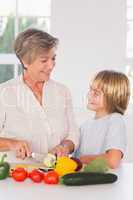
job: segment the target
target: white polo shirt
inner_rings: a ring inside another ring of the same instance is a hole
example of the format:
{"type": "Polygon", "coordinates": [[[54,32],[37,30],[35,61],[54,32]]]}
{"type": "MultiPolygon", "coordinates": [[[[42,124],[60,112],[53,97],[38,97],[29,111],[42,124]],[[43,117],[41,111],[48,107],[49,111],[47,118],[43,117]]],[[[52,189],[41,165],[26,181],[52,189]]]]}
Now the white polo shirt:
{"type": "Polygon", "coordinates": [[[122,115],[118,113],[113,113],[111,114],[110,114],[98,119],[90,119],[88,120],[81,126],[80,131],[80,136],[81,136],[80,140],[80,144],[79,148],[76,153],[77,156],[82,155],[95,155],[104,153],[109,150],[112,149],[116,149],[120,150],[124,155],[125,152],[127,139],[126,136],[126,129],[124,120],[122,115]]]}
{"type": "MultiPolygon", "coordinates": [[[[60,143],[65,138],[72,140],[76,147],[78,146],[79,138],[79,133],[74,118],[71,97],[69,90],[63,85],[51,80],[45,83],[43,89],[42,106],[41,106],[31,90],[23,81],[23,77],[22,74],[19,78],[10,80],[0,85],[0,137],[12,138],[19,139],[23,139],[28,141],[31,145],[33,151],[40,153],[47,153],[51,149],[60,143]]],[[[8,160],[16,162],[15,156],[13,152],[8,152],[8,160]]]]}

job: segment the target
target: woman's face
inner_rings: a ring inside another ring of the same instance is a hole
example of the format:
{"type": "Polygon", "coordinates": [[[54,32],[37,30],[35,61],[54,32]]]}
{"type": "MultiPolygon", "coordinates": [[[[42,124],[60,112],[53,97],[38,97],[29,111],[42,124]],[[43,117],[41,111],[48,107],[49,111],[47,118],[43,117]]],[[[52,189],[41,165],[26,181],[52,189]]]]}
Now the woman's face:
{"type": "Polygon", "coordinates": [[[25,72],[29,74],[29,77],[30,75],[32,79],[36,81],[41,82],[47,81],[50,77],[52,71],[55,65],[55,56],[56,58],[55,52],[55,48],[50,49],[49,51],[45,52],[38,56],[37,57],[31,64],[28,64],[23,62],[25,67],[27,68],[25,72]]]}

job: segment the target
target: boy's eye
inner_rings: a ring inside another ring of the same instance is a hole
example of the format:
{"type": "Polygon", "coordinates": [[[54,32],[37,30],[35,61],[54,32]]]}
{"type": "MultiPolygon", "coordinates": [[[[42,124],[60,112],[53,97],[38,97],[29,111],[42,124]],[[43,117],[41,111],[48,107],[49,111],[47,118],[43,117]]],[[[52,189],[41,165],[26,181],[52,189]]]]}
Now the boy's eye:
{"type": "Polygon", "coordinates": [[[101,92],[91,86],[90,87],[90,92],[94,92],[92,93],[96,96],[100,96],[101,94],[101,92]]]}
{"type": "Polygon", "coordinates": [[[101,94],[101,92],[96,90],[94,90],[94,94],[97,96],[100,96],[101,94]]]}
{"type": "Polygon", "coordinates": [[[95,92],[96,97],[97,96],[100,96],[100,92],[95,92]]]}

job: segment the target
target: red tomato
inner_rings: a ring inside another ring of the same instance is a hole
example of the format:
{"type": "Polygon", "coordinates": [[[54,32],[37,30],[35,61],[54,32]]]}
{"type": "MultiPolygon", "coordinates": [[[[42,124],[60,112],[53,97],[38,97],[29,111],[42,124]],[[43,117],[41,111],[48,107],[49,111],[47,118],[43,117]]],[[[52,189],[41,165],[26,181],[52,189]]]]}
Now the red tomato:
{"type": "Polygon", "coordinates": [[[38,183],[42,181],[43,179],[43,173],[42,173],[39,171],[35,169],[34,171],[33,169],[33,171],[29,173],[29,178],[34,182],[38,183]]]}
{"type": "Polygon", "coordinates": [[[27,177],[28,175],[27,171],[23,168],[15,168],[17,169],[13,170],[12,175],[13,179],[19,182],[20,182],[24,181],[27,177]]]}
{"type": "Polygon", "coordinates": [[[59,178],[58,174],[54,171],[50,171],[46,173],[45,172],[44,178],[44,182],[48,184],[57,184],[59,182],[59,178]]]}

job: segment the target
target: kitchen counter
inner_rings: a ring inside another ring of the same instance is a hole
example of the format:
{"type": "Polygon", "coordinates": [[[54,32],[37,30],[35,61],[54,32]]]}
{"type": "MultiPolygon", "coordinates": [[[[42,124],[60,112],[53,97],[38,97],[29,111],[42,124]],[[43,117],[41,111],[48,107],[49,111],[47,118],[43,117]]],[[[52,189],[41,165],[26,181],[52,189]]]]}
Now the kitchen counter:
{"type": "Polygon", "coordinates": [[[42,182],[42,183],[37,184],[28,179],[24,182],[20,183],[14,181],[13,179],[9,178],[5,180],[0,181],[0,199],[3,200],[82,200],[86,199],[93,200],[133,200],[133,163],[124,163],[118,170],[112,171],[114,173],[118,175],[118,181],[112,184],[93,185],[83,186],[78,186],[70,187],[62,185],[48,185],[42,182]]]}

